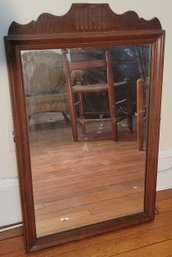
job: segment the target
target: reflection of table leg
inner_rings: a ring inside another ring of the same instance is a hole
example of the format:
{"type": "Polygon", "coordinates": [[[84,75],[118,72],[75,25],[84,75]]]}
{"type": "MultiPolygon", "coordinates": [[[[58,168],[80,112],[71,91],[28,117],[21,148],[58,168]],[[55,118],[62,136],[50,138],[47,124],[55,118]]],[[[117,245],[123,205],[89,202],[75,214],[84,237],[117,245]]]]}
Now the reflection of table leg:
{"type": "Polygon", "coordinates": [[[137,82],[137,135],[138,147],[141,152],[143,150],[144,138],[144,94],[143,83],[143,79],[138,79],[137,82]]]}

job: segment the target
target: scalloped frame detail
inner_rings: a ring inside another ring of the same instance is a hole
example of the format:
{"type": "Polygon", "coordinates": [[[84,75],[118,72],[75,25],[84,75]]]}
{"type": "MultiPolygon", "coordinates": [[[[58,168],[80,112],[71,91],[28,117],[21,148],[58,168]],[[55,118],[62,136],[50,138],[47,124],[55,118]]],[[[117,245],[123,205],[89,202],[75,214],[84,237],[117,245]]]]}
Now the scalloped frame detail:
{"type": "Polygon", "coordinates": [[[154,18],[150,20],[146,20],[138,16],[136,12],[132,11],[128,11],[122,14],[117,14],[112,11],[108,4],[73,4],[69,10],[65,15],[61,16],[57,16],[47,13],[43,13],[39,16],[37,20],[24,25],[13,22],[10,26],[8,33],[8,35],[23,35],[34,34],[67,33],[95,32],[121,31],[121,30],[125,31],[140,30],[161,29],[161,25],[158,19],[154,18]]]}

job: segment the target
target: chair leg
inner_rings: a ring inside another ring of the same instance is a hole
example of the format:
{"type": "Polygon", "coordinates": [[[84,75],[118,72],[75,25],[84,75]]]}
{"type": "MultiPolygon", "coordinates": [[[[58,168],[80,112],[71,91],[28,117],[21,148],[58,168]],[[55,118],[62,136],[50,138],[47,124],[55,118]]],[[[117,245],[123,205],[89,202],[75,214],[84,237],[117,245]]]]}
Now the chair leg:
{"type": "Polygon", "coordinates": [[[72,131],[73,139],[75,142],[78,141],[78,133],[77,126],[76,115],[74,105],[73,93],[71,88],[72,87],[68,86],[68,99],[69,107],[70,119],[71,127],[72,131]]]}
{"type": "Polygon", "coordinates": [[[143,81],[144,80],[140,79],[138,80],[137,81],[137,133],[138,149],[141,151],[143,151],[144,139],[144,108],[143,89],[143,81]]]}
{"type": "Polygon", "coordinates": [[[64,69],[66,80],[67,84],[66,82],[67,87],[68,97],[69,110],[70,116],[71,125],[73,138],[74,141],[78,141],[78,135],[77,126],[75,110],[74,105],[73,92],[72,87],[72,83],[71,79],[69,75],[70,74],[70,70],[68,65],[68,61],[66,55],[66,50],[63,49],[62,52],[63,57],[64,69]]]}
{"type": "Polygon", "coordinates": [[[127,119],[128,127],[130,131],[131,134],[133,131],[133,124],[132,113],[127,119]]]}
{"type": "Polygon", "coordinates": [[[70,121],[66,113],[67,112],[62,112],[62,114],[66,122],[69,122],[70,121]]]}
{"type": "MultiPolygon", "coordinates": [[[[82,118],[84,118],[84,109],[83,94],[82,93],[78,93],[79,105],[79,110],[81,119],[82,118]]],[[[82,133],[85,134],[86,132],[85,126],[85,122],[83,122],[85,121],[81,122],[82,133]]]]}
{"type": "Polygon", "coordinates": [[[86,133],[85,122],[80,122],[82,134],[85,134],[86,133]]]}
{"type": "Polygon", "coordinates": [[[78,137],[77,126],[75,116],[71,115],[71,125],[73,137],[73,139],[76,143],[78,141],[78,137]]]}
{"type": "Polygon", "coordinates": [[[114,141],[118,141],[118,135],[117,124],[115,118],[112,118],[113,122],[112,120],[112,132],[114,136],[114,141]]]}
{"type": "Polygon", "coordinates": [[[86,132],[85,123],[84,123],[80,126],[82,126],[82,134],[85,134],[86,132]]]}
{"type": "Polygon", "coordinates": [[[109,94],[109,106],[111,119],[112,133],[114,141],[118,141],[118,134],[117,125],[115,111],[115,105],[114,94],[109,88],[108,96],[109,94]]]}
{"type": "Polygon", "coordinates": [[[109,107],[111,119],[112,132],[114,140],[115,141],[119,140],[118,139],[117,128],[116,116],[115,103],[115,95],[114,86],[112,70],[112,65],[110,56],[110,52],[108,48],[106,51],[106,53],[107,69],[107,73],[108,89],[109,107]]]}
{"type": "Polygon", "coordinates": [[[124,80],[127,82],[126,88],[126,92],[127,106],[127,111],[128,115],[129,115],[127,119],[128,127],[130,131],[131,134],[133,131],[133,125],[132,121],[133,123],[132,114],[132,108],[131,93],[131,88],[129,84],[129,80],[127,79],[124,80]]]}

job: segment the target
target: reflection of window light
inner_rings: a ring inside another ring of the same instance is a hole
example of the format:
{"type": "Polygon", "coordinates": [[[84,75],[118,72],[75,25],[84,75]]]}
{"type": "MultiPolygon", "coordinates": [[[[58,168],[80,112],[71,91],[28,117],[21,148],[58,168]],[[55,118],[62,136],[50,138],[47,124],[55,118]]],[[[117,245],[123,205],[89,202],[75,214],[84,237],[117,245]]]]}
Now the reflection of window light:
{"type": "Polygon", "coordinates": [[[66,222],[69,221],[69,217],[64,217],[60,218],[61,223],[62,222],[66,222]]]}
{"type": "Polygon", "coordinates": [[[133,53],[131,50],[132,49],[128,49],[128,48],[124,50],[129,56],[133,57],[134,54],[133,53]]]}
{"type": "Polygon", "coordinates": [[[121,122],[121,126],[123,127],[127,127],[129,125],[125,124],[127,123],[121,122]]]}
{"type": "Polygon", "coordinates": [[[137,186],[133,186],[133,189],[137,189],[138,187],[137,186]]]}
{"type": "Polygon", "coordinates": [[[102,118],[103,118],[104,114],[99,114],[99,117],[102,118]]]}

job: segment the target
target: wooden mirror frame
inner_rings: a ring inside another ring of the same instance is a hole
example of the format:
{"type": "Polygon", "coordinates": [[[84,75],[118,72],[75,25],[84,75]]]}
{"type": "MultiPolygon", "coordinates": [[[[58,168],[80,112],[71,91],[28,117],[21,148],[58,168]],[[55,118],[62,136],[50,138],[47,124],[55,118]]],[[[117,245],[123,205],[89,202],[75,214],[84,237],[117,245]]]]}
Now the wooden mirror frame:
{"type": "Polygon", "coordinates": [[[134,12],[130,11],[120,15],[114,13],[107,4],[73,4],[68,13],[63,16],[58,17],[53,15],[44,13],[37,20],[25,25],[21,25],[14,22],[10,26],[8,35],[5,39],[7,58],[11,88],[11,92],[17,157],[21,195],[24,229],[26,248],[28,252],[59,244],[76,240],[101,233],[153,220],[155,212],[155,205],[156,185],[158,154],[159,134],[161,93],[163,70],[164,40],[165,32],[162,30],[161,25],[157,18],[147,21],[141,18],[134,12]],[[150,88],[149,107],[148,132],[146,158],[145,185],[144,212],[134,214],[71,230],[39,238],[36,237],[33,194],[28,134],[24,89],[22,77],[22,70],[20,52],[22,50],[31,50],[57,48],[82,47],[92,47],[118,45],[131,45],[150,44],[152,49],[151,54],[151,69],[150,88]]]}

